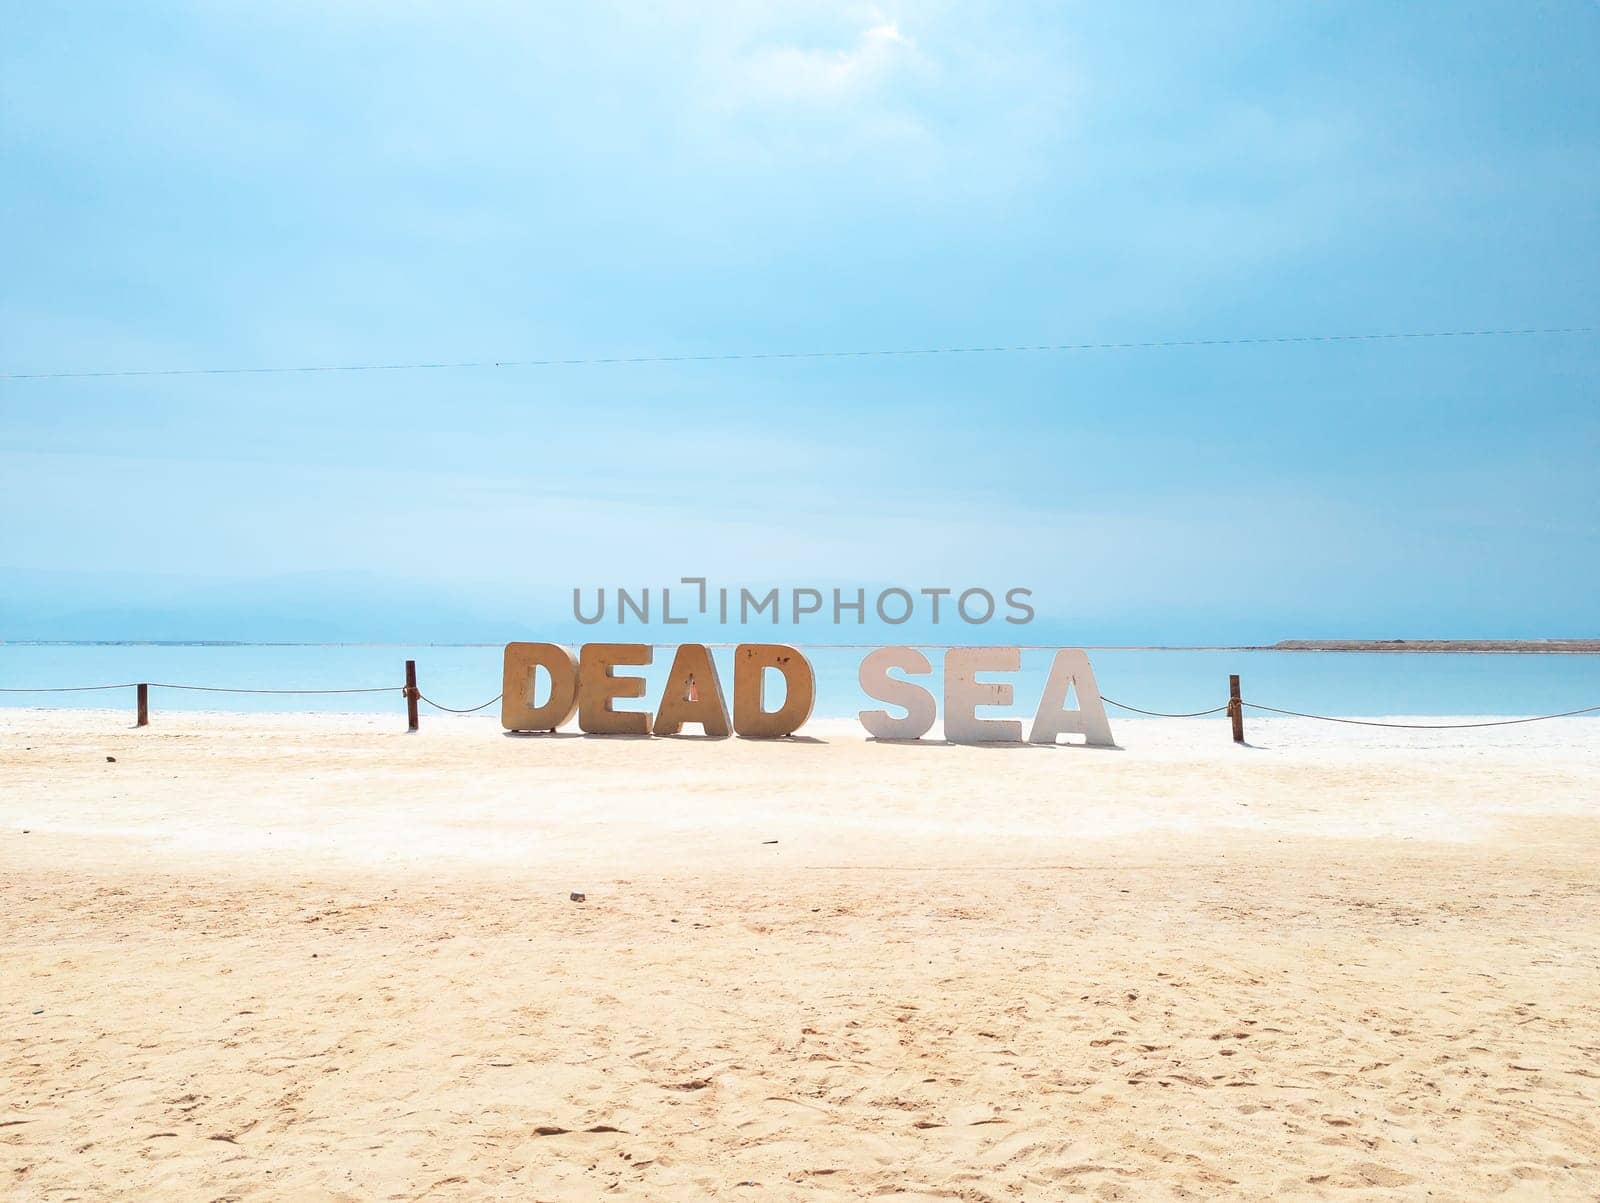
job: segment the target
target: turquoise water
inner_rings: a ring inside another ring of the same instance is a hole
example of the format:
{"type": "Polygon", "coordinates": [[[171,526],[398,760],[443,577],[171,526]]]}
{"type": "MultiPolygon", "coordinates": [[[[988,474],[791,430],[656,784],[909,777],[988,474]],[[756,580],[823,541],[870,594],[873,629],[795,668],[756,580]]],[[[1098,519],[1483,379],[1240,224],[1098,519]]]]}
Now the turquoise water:
{"type": "MultiPolygon", "coordinates": [[[[1600,655],[1359,653],[1183,650],[1104,650],[1089,652],[1103,694],[1135,706],[1160,711],[1191,711],[1219,705],[1226,699],[1228,673],[1240,673],[1245,699],[1283,708],[1342,716],[1536,714],[1600,705],[1600,655]]],[[[405,659],[416,659],[422,693],[446,706],[465,707],[487,701],[500,690],[501,650],[498,646],[270,646],[44,645],[0,644],[0,689],[145,681],[261,689],[391,687],[393,693],[322,696],[223,694],[152,689],[152,710],[404,712],[399,692],[405,659]]],[[[863,650],[805,649],[817,672],[817,716],[846,717],[869,705],[855,678],[863,650]]],[[[132,690],[103,693],[0,693],[0,707],[133,707],[132,690]]],[[[1015,682],[1016,714],[1032,714],[1051,658],[1049,651],[1025,652],[1015,682]]],[[[649,708],[654,706],[672,653],[656,651],[657,663],[647,670],[649,708]]],[[[731,649],[715,651],[725,688],[731,688],[731,649]]],[[[930,651],[935,671],[924,681],[938,696],[940,652],[930,651]]]]}

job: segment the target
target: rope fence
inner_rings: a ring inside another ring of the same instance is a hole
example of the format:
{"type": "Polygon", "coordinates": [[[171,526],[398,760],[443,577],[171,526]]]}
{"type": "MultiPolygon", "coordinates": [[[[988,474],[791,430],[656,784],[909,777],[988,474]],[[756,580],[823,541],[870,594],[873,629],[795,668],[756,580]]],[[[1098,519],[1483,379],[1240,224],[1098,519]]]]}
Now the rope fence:
{"type": "Polygon", "coordinates": [[[1102,694],[1100,699],[1108,704],[1130,712],[1151,717],[1170,718],[1192,718],[1208,716],[1225,712],[1230,708],[1227,704],[1209,709],[1193,712],[1160,712],[1143,709],[1123,703],[1102,694]]]}
{"type": "Polygon", "coordinates": [[[1431,730],[1472,729],[1515,725],[1583,715],[1600,712],[1600,706],[1544,715],[1476,722],[1432,724],[1424,723],[1402,723],[1348,718],[1306,713],[1272,707],[1243,700],[1243,706],[1279,715],[1352,725],[1385,728],[1431,730]]]}
{"type": "Polygon", "coordinates": [[[102,685],[50,687],[0,687],[0,693],[14,694],[19,693],[56,693],[104,691],[131,688],[135,688],[137,683],[121,683],[102,685]]]}
{"type": "Polygon", "coordinates": [[[0,688],[0,693],[57,693],[113,690],[144,687],[184,691],[268,695],[310,695],[365,694],[402,692],[405,686],[393,686],[328,689],[266,689],[208,686],[159,682],[63,687],[14,687],[0,688]]]}
{"type": "Polygon", "coordinates": [[[436,709],[447,713],[458,714],[468,714],[480,711],[502,700],[503,694],[498,694],[493,698],[477,706],[463,709],[454,708],[442,705],[423,695],[419,694],[420,699],[436,709]]]}
{"type": "MultiPolygon", "coordinates": [[[[409,731],[419,730],[418,701],[446,714],[464,715],[478,713],[502,701],[501,693],[478,705],[460,708],[444,705],[423,694],[417,685],[415,660],[405,661],[405,684],[348,688],[252,688],[198,685],[166,682],[135,682],[74,686],[0,687],[0,694],[56,694],[101,692],[128,689],[136,690],[137,726],[148,726],[148,694],[151,689],[238,695],[313,696],[399,694],[406,700],[409,731]]],[[[1230,718],[1234,742],[1244,744],[1243,711],[1247,709],[1273,715],[1362,727],[1413,730],[1458,730],[1504,727],[1600,713],[1600,705],[1547,714],[1491,720],[1448,723],[1420,723],[1351,718],[1287,709],[1247,700],[1241,696],[1239,676],[1229,676],[1229,697],[1222,705],[1191,712],[1167,712],[1141,708],[1101,694],[1100,701],[1129,713],[1164,719],[1193,719],[1225,714],[1230,718]]],[[[814,645],[824,647],[856,645],[814,645]]]]}

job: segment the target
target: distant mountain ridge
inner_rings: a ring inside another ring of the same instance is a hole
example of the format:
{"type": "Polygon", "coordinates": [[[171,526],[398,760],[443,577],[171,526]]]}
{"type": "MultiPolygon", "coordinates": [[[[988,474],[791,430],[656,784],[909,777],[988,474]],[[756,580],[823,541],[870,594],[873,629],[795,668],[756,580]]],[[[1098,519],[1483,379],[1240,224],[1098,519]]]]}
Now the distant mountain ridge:
{"type": "Polygon", "coordinates": [[[1282,640],[1270,646],[1272,650],[1297,651],[1503,653],[1556,654],[1600,654],[1600,639],[1563,638],[1555,639],[1461,640],[1407,640],[1403,639],[1381,640],[1282,640]]]}

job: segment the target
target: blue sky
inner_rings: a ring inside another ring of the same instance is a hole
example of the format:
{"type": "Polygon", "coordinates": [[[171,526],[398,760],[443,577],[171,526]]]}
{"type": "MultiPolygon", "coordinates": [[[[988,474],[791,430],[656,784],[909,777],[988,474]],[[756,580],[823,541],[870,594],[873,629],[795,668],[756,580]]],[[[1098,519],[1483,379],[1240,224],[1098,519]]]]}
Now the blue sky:
{"type": "MultiPolygon", "coordinates": [[[[4,373],[984,345],[1600,325],[1600,5],[743,5],[281,4],[8,6],[0,18],[0,133],[4,144],[0,364],[4,373]]],[[[573,586],[662,585],[690,573],[728,584],[1031,586],[1042,640],[1187,642],[1311,636],[1600,635],[1599,337],[1582,335],[1090,352],[441,371],[0,381],[0,637],[494,638],[568,627],[573,586]]]]}

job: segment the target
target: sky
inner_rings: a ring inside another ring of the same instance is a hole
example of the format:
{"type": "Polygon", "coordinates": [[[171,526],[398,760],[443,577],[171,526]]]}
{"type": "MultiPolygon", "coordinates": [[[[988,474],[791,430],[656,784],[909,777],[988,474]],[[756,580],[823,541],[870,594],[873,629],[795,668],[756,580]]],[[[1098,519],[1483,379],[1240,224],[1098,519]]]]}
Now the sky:
{"type": "MultiPolygon", "coordinates": [[[[104,371],[686,356],[1600,327],[1600,4],[1430,4],[309,4],[4,5],[0,26],[0,638],[483,639],[572,634],[572,590],[659,588],[699,575],[718,587],[1032,589],[1033,626],[944,628],[950,642],[1261,642],[1294,637],[1600,636],[1600,335],[1591,334],[353,372],[14,378],[104,371]]],[[[874,623],[805,636],[899,636],[874,623]]]]}

